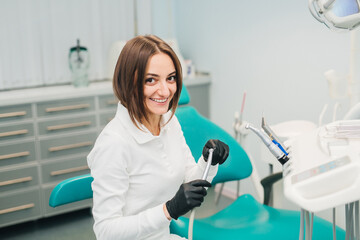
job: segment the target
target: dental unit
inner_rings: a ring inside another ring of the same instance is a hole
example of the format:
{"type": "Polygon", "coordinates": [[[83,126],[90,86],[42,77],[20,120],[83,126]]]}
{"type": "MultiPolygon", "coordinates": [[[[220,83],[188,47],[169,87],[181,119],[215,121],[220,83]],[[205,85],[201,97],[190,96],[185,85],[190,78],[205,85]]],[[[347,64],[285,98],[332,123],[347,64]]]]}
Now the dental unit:
{"type": "MultiPolygon", "coordinates": [[[[258,129],[249,124],[245,126],[256,134],[283,166],[283,177],[284,193],[285,197],[301,207],[301,218],[300,222],[303,223],[305,218],[306,228],[301,224],[300,231],[301,240],[305,232],[307,234],[305,239],[312,239],[312,229],[313,213],[333,208],[333,212],[335,216],[335,207],[345,205],[347,239],[360,239],[360,229],[359,214],[355,206],[359,206],[360,190],[360,120],[347,120],[337,121],[318,128],[312,131],[287,140],[285,149],[263,119],[262,124],[262,129],[258,129]]],[[[335,220],[333,220],[333,229],[335,229],[335,220]]]]}

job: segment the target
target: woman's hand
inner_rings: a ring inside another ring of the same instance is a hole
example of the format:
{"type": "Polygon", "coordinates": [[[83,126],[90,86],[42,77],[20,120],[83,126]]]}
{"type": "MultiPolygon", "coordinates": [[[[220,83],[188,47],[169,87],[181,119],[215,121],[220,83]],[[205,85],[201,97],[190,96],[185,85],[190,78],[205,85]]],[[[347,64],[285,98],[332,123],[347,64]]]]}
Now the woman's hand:
{"type": "Polygon", "coordinates": [[[211,166],[212,165],[220,164],[223,164],[229,155],[229,146],[223,142],[219,140],[214,139],[210,139],[205,145],[202,152],[204,160],[207,162],[207,161],[209,154],[209,149],[212,148],[214,149],[211,166]]]}
{"type": "Polygon", "coordinates": [[[169,214],[173,219],[177,219],[178,217],[183,215],[194,208],[200,206],[204,199],[207,193],[206,187],[211,187],[211,183],[205,180],[195,180],[188,183],[183,183],[173,198],[166,203],[166,207],[169,214]]]}

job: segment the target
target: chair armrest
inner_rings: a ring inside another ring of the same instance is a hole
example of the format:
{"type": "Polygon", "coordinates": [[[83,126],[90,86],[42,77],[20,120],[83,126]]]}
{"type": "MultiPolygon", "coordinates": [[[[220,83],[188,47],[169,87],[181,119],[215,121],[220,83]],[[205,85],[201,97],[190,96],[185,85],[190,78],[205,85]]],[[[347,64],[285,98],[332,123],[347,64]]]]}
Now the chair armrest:
{"type": "Polygon", "coordinates": [[[55,207],[74,202],[79,201],[86,199],[92,198],[93,194],[91,186],[93,179],[90,174],[87,174],[79,176],[73,177],[62,181],[52,190],[49,201],[49,205],[52,207],[55,207]]]}
{"type": "Polygon", "coordinates": [[[279,180],[282,179],[282,172],[278,172],[270,175],[266,177],[261,180],[261,185],[263,186],[264,190],[264,200],[263,204],[268,205],[269,205],[270,200],[270,196],[272,189],[272,185],[279,180]]]}

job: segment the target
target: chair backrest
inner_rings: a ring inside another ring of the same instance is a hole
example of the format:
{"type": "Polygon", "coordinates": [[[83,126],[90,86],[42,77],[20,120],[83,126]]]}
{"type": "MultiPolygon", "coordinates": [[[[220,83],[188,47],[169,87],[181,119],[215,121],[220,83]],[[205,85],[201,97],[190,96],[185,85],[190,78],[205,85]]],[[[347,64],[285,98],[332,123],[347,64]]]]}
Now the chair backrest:
{"type": "Polygon", "coordinates": [[[177,108],[176,115],[182,128],[187,143],[196,161],[201,156],[203,147],[209,139],[218,139],[229,145],[230,153],[228,158],[225,163],[219,166],[218,172],[212,183],[214,184],[229,181],[240,180],[249,177],[252,171],[252,166],[249,157],[236,140],[229,134],[218,126],[199,114],[192,106],[186,106],[177,108]]]}

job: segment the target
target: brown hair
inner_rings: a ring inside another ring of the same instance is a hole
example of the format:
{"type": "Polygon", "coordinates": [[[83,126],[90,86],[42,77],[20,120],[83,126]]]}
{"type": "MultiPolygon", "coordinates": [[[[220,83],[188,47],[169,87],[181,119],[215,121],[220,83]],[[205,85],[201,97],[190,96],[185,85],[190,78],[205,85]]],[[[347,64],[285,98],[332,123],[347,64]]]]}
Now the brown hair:
{"type": "Polygon", "coordinates": [[[122,50],[116,65],[113,80],[113,88],[115,94],[123,106],[127,108],[131,119],[135,125],[139,128],[136,122],[142,123],[143,119],[148,120],[144,97],[144,82],[148,60],[154,55],[158,53],[165,53],[172,59],[176,72],[176,83],[177,89],[169,105],[169,111],[171,108],[172,112],[170,120],[173,116],[177,107],[182,87],[182,75],[180,62],[172,48],[165,42],[159,38],[153,35],[146,35],[144,36],[138,36],[128,41],[122,50]]]}

